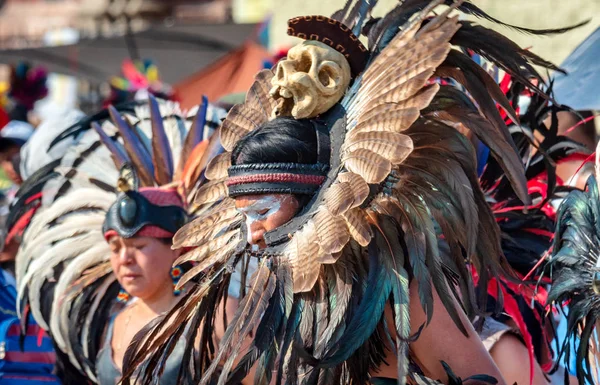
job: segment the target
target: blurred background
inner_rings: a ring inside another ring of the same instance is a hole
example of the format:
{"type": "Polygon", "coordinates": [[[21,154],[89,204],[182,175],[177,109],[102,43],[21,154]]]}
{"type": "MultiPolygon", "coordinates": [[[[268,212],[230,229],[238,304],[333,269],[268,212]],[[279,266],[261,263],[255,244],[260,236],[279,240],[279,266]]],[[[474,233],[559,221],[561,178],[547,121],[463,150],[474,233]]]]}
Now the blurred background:
{"type": "MultiPolygon", "coordinates": [[[[0,0],[0,95],[10,87],[11,67],[23,62],[32,67],[39,66],[48,72],[47,82],[48,88],[47,96],[36,102],[32,114],[35,119],[43,120],[73,108],[88,112],[96,110],[106,103],[114,89],[131,87],[132,77],[141,75],[171,86],[177,100],[185,107],[196,105],[203,94],[213,101],[246,90],[256,70],[269,66],[295,42],[285,34],[287,19],[304,14],[330,14],[343,5],[343,1],[321,0],[48,0],[0,0]]],[[[533,28],[556,28],[590,20],[587,25],[562,35],[541,37],[518,33],[502,27],[503,31],[523,46],[558,64],[565,63],[571,53],[587,38],[592,39],[600,24],[600,0],[474,0],[476,4],[492,15],[508,23],[533,28]]],[[[379,0],[375,14],[383,14],[395,4],[397,0],[379,0]]],[[[600,37],[596,49],[600,50],[600,37]]]]}

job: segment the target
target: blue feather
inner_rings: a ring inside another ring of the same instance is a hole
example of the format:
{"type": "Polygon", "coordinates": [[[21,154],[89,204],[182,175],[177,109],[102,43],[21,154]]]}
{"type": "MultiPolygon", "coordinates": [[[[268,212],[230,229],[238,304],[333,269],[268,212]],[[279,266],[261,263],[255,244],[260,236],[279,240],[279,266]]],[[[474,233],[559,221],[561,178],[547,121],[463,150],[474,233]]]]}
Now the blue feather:
{"type": "Polygon", "coordinates": [[[370,243],[368,248],[369,256],[369,270],[365,294],[361,301],[359,306],[339,342],[334,345],[325,355],[319,364],[320,368],[339,364],[346,360],[367,341],[374,331],[382,317],[385,306],[389,298],[392,288],[388,270],[379,258],[391,258],[382,234],[376,231],[374,236],[375,240],[370,243]],[[383,257],[382,253],[388,253],[383,257]]]}

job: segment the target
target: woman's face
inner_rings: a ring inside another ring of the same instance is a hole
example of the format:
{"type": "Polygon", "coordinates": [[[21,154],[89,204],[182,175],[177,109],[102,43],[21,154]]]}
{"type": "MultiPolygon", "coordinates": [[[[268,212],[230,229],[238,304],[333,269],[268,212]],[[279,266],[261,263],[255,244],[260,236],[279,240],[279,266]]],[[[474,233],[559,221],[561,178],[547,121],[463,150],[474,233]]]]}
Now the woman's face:
{"type": "Polygon", "coordinates": [[[178,250],[171,250],[171,245],[163,242],[159,239],[148,237],[135,237],[127,239],[116,236],[109,238],[109,244],[111,251],[110,259],[113,271],[124,290],[131,295],[144,300],[160,294],[162,290],[173,290],[170,273],[173,263],[180,253],[178,250]]]}
{"type": "Polygon", "coordinates": [[[264,236],[265,233],[273,230],[284,224],[293,218],[299,210],[299,202],[293,195],[287,194],[272,194],[268,195],[248,195],[235,198],[236,207],[245,217],[248,235],[248,243],[262,248],[266,247],[264,236]]]}

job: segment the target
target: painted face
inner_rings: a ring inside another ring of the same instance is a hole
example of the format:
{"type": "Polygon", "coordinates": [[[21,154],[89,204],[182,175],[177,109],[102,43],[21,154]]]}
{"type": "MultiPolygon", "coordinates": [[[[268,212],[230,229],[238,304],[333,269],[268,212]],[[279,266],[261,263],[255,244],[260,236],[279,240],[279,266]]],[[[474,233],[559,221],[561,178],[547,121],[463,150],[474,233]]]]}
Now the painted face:
{"type": "Polygon", "coordinates": [[[170,271],[173,263],[178,256],[180,252],[176,250],[171,250],[171,245],[165,243],[158,239],[149,237],[135,237],[127,239],[117,236],[113,236],[108,240],[111,251],[110,259],[113,271],[124,290],[131,295],[143,300],[151,298],[159,294],[163,290],[173,291],[172,282],[170,271]]]}
{"type": "Polygon", "coordinates": [[[299,210],[299,202],[293,195],[287,194],[272,194],[268,195],[251,195],[236,197],[235,200],[236,208],[245,216],[248,236],[248,243],[262,248],[267,247],[264,238],[264,234],[275,229],[291,220],[299,210]]]}

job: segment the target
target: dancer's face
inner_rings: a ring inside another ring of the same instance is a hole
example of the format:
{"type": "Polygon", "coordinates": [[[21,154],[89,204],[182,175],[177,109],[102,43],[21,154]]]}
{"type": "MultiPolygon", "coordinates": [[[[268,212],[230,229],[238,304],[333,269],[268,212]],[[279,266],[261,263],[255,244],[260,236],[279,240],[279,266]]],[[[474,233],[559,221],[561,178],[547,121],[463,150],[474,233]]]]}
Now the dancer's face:
{"type": "Polygon", "coordinates": [[[127,239],[117,236],[113,236],[108,240],[111,251],[110,259],[113,271],[124,290],[129,294],[142,300],[151,298],[162,293],[161,290],[173,290],[170,273],[173,262],[179,255],[179,251],[171,249],[171,244],[156,238],[148,237],[135,237],[127,239]]]}
{"type": "Polygon", "coordinates": [[[277,228],[292,219],[299,210],[299,203],[295,196],[288,194],[271,194],[267,195],[248,195],[235,198],[236,209],[244,215],[247,227],[248,243],[264,248],[266,245],[264,238],[264,234],[277,228]]]}

